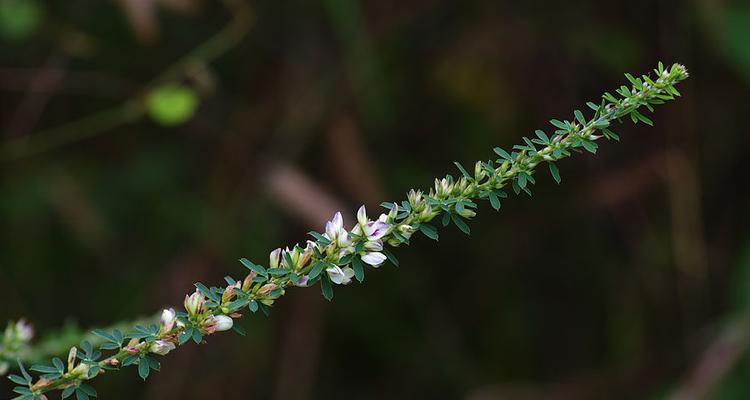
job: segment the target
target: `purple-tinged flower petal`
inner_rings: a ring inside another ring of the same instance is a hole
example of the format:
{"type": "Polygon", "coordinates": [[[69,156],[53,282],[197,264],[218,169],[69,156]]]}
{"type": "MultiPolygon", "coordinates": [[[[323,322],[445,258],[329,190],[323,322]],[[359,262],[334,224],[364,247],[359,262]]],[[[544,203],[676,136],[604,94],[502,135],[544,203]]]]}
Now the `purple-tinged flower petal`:
{"type": "Polygon", "coordinates": [[[269,267],[272,268],[276,268],[279,266],[281,254],[282,251],[281,248],[277,248],[270,253],[269,258],[269,267]]]}
{"type": "Polygon", "coordinates": [[[387,234],[390,227],[387,223],[380,221],[373,221],[364,226],[364,231],[366,235],[369,240],[376,240],[381,238],[387,234]]]}

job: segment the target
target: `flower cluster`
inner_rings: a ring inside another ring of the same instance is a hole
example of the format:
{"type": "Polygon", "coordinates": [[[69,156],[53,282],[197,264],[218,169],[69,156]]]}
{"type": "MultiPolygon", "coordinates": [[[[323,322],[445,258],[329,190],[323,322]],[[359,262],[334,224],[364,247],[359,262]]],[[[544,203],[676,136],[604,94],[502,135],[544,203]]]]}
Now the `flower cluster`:
{"type": "Polygon", "coordinates": [[[4,375],[8,370],[10,366],[10,361],[20,356],[22,352],[27,349],[29,343],[34,335],[33,327],[22,319],[16,322],[10,321],[5,330],[0,338],[0,376],[4,375]]]}
{"type": "Polygon", "coordinates": [[[427,193],[413,189],[401,203],[382,203],[386,211],[374,220],[369,218],[364,206],[357,211],[357,224],[350,230],[345,229],[342,215],[338,212],[326,225],[324,233],[310,232],[313,239],[304,244],[270,252],[268,268],[243,258],[239,261],[250,271],[241,281],[225,276],[226,287],[209,287],[197,282],[195,292],[185,297],[184,311],[163,310],[159,325],[136,326],[133,331],[123,335],[119,330],[93,332],[105,341],[96,352],[87,340],[71,350],[66,367],[57,357],[51,361],[52,365],[35,365],[30,368],[43,374],[35,381],[19,363],[21,374],[8,376],[17,385],[15,392],[23,399],[41,399],[46,392],[59,389],[64,399],[75,393],[78,400],[97,394],[86,382],[106,371],[137,364],[139,376],[145,380],[151,370],[160,370],[160,365],[154,356],[162,356],[191,340],[197,344],[203,343],[205,336],[231,329],[243,334],[241,327],[234,322],[243,310],[268,312],[270,306],[291,286],[307,287],[319,284],[325,298],[333,298],[333,286],[351,283],[353,277],[363,282],[365,265],[376,269],[388,261],[398,266],[398,261],[387,248],[409,243],[415,233],[420,232],[429,238],[438,240],[438,229],[430,222],[439,217],[443,227],[452,224],[465,233],[471,233],[466,221],[476,216],[477,200],[486,200],[498,211],[509,187],[516,194],[524,192],[530,195],[537,166],[546,162],[553,180],[561,182],[556,162],[582,149],[596,154],[599,139],[619,139],[609,128],[611,123],[627,116],[634,122],[653,123],[637,109],[644,107],[648,109],[680,95],[674,85],[688,77],[685,67],[676,63],[668,70],[660,62],[654,79],[646,74],[637,79],[626,73],[632,87],[623,86],[613,94],[605,93],[599,103],[586,103],[594,112],[588,119],[577,109],[570,121],[550,120],[555,129],[550,135],[538,129],[533,139],[523,137],[524,144],[514,146],[511,152],[496,147],[497,160],[475,162],[473,175],[457,162],[461,176],[436,179],[434,186],[427,193]],[[100,360],[102,350],[114,350],[114,354],[100,360]]]}

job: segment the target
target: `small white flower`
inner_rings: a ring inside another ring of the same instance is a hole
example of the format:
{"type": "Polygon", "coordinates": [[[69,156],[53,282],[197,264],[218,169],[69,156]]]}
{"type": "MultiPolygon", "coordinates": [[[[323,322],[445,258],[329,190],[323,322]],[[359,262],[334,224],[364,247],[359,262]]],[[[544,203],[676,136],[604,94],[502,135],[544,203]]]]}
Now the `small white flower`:
{"type": "Polygon", "coordinates": [[[171,342],[163,340],[156,340],[150,345],[149,350],[152,354],[153,353],[164,356],[171,351],[175,349],[175,345],[171,342]]]}
{"type": "Polygon", "coordinates": [[[176,311],[172,308],[164,309],[161,315],[160,322],[161,322],[162,332],[166,333],[171,331],[174,326],[176,319],[176,311]]]}
{"type": "Polygon", "coordinates": [[[340,212],[336,212],[332,220],[326,223],[326,235],[329,240],[335,240],[343,230],[343,218],[340,212]]]}
{"type": "Polygon", "coordinates": [[[326,269],[327,274],[333,283],[338,284],[347,284],[351,282],[351,279],[354,275],[354,270],[349,267],[341,268],[338,266],[333,266],[326,269]]]}
{"type": "Polygon", "coordinates": [[[385,255],[379,252],[370,252],[366,253],[361,257],[362,261],[372,266],[377,268],[385,262],[387,258],[385,255]]]}

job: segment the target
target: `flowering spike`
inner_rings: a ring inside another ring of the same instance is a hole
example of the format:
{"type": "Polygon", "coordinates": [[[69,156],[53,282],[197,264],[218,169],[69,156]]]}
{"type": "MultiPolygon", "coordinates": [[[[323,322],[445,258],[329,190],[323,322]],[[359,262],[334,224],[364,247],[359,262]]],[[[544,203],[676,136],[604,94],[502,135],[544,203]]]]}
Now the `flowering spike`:
{"type": "MultiPolygon", "coordinates": [[[[511,154],[499,147],[494,149],[499,159],[476,163],[473,177],[460,165],[461,178],[455,179],[449,175],[435,181],[429,192],[409,191],[406,202],[382,204],[390,211],[374,220],[368,219],[364,205],[357,211],[357,225],[350,231],[344,228],[342,215],[338,211],[326,225],[324,234],[310,233],[317,240],[308,242],[304,249],[298,246],[271,251],[268,270],[245,259],[240,260],[251,272],[243,281],[229,284],[230,288],[209,289],[201,284],[195,285],[201,289],[184,297],[185,314],[169,309],[162,311],[160,326],[138,327],[127,336],[131,340],[121,348],[123,336],[112,341],[117,353],[98,361],[98,354],[82,343],[83,354],[78,354],[76,347],[71,348],[68,359],[68,373],[56,378],[41,377],[34,383],[28,373],[22,369],[24,385],[20,390],[34,398],[43,398],[45,393],[60,388],[70,397],[70,382],[75,381],[75,393],[89,387],[81,383],[97,376],[104,367],[138,365],[139,375],[145,379],[151,369],[159,370],[159,363],[151,356],[166,354],[188,340],[203,344],[205,336],[234,328],[233,317],[239,317],[239,310],[247,306],[253,313],[259,309],[267,314],[270,306],[291,286],[311,286],[319,280],[323,295],[330,300],[333,296],[332,284],[343,285],[350,283],[353,277],[363,280],[365,266],[378,267],[388,260],[398,267],[398,261],[384,245],[397,246],[407,243],[417,229],[433,239],[438,238],[436,229],[427,223],[440,215],[444,227],[452,222],[467,234],[471,231],[464,220],[475,216],[476,200],[487,199],[495,210],[500,208],[500,198],[508,197],[505,190],[511,186],[516,193],[523,191],[530,194],[530,187],[535,184],[534,171],[539,164],[547,163],[553,178],[559,182],[559,176],[555,162],[583,149],[595,154],[600,138],[615,139],[619,138],[607,128],[624,117],[649,124],[650,120],[637,111],[641,107],[649,108],[680,95],[674,85],[689,77],[686,68],[678,63],[666,68],[660,64],[653,79],[647,76],[629,78],[633,86],[617,89],[618,97],[609,93],[603,94],[601,105],[592,104],[593,115],[587,117],[577,110],[569,120],[554,119],[549,122],[557,129],[549,135],[537,132],[536,139],[524,139],[525,144],[514,146],[511,154]]],[[[5,331],[0,347],[11,336],[16,339],[30,337],[32,331],[22,324],[5,331]]]]}

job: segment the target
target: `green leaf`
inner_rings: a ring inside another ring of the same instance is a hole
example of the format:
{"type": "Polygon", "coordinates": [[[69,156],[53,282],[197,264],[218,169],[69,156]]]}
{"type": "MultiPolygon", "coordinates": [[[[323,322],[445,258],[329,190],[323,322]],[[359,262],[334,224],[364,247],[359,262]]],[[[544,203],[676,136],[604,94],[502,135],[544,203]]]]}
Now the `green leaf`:
{"type": "Polygon", "coordinates": [[[582,141],[582,146],[588,151],[593,154],[595,154],[597,150],[598,146],[595,142],[586,140],[582,141]]]}
{"type": "Polygon", "coordinates": [[[88,395],[93,397],[97,397],[97,392],[92,386],[85,384],[81,384],[79,387],[80,389],[88,395]]]}
{"type": "Polygon", "coordinates": [[[200,344],[202,341],[203,336],[201,332],[197,329],[193,329],[192,332],[192,339],[196,344],[200,344]]]}
{"type": "Polygon", "coordinates": [[[215,302],[220,303],[222,298],[203,284],[199,282],[194,284],[195,287],[207,297],[215,302]]]}
{"type": "Polygon", "coordinates": [[[568,129],[568,125],[556,119],[553,119],[549,121],[552,125],[562,130],[566,130],[568,129]]]}
{"type": "Polygon", "coordinates": [[[71,396],[75,391],[76,387],[74,386],[69,386],[62,391],[61,398],[64,399],[65,399],[71,396]]]}
{"type": "Polygon", "coordinates": [[[459,169],[463,176],[469,180],[469,181],[473,181],[473,178],[465,169],[459,162],[454,162],[454,163],[458,169],[459,169]]]}
{"type": "Polygon", "coordinates": [[[140,362],[138,365],[138,372],[140,377],[145,381],[149,375],[150,371],[150,368],[147,361],[143,359],[142,358],[140,362]]]}
{"type": "Polygon", "coordinates": [[[359,257],[355,257],[352,261],[352,266],[355,274],[355,278],[361,283],[364,279],[364,271],[362,263],[359,257]]]}
{"type": "Polygon", "coordinates": [[[76,400],[88,400],[89,398],[88,394],[85,392],[79,387],[80,388],[76,388],[75,392],[76,396],[76,400]]]}
{"type": "Polygon", "coordinates": [[[489,197],[490,202],[492,207],[498,212],[501,207],[501,203],[498,197],[494,192],[490,192],[489,197]]]}
{"type": "Polygon", "coordinates": [[[271,268],[267,270],[267,273],[273,276],[282,276],[287,274],[291,271],[290,270],[285,268],[271,268]]]}
{"type": "Polygon", "coordinates": [[[454,224],[463,232],[468,235],[470,234],[470,229],[468,225],[459,217],[455,215],[451,215],[451,218],[454,224]]]}
{"type": "Polygon", "coordinates": [[[24,367],[22,361],[21,363],[20,358],[17,362],[19,366],[19,370],[20,370],[23,376],[26,380],[28,382],[32,382],[32,378],[28,373],[24,367]]]}
{"type": "Polygon", "coordinates": [[[322,272],[325,267],[325,263],[324,262],[319,260],[314,263],[308,275],[308,279],[311,280],[315,279],[322,272]]]}
{"type": "Polygon", "coordinates": [[[506,151],[499,147],[496,147],[492,150],[501,157],[507,160],[512,161],[512,157],[506,151]]]}
{"type": "Polygon", "coordinates": [[[28,385],[29,381],[22,377],[14,374],[12,374],[8,376],[8,379],[13,382],[20,385],[28,385]]]}
{"type": "Polygon", "coordinates": [[[257,312],[258,308],[258,304],[255,300],[251,300],[249,303],[248,307],[250,310],[250,311],[254,313],[257,312]]]}
{"type": "Polygon", "coordinates": [[[439,235],[437,229],[431,225],[430,225],[426,223],[423,223],[419,225],[419,230],[426,236],[436,241],[439,239],[439,235]]]}
{"type": "Polygon", "coordinates": [[[639,112],[635,110],[634,110],[631,115],[635,115],[636,118],[641,121],[645,123],[650,126],[652,126],[654,125],[652,120],[643,115],[639,112]]]}
{"type": "Polygon", "coordinates": [[[152,90],[146,97],[146,106],[149,114],[153,120],[162,125],[169,126],[175,126],[183,123],[192,118],[199,104],[199,99],[194,89],[186,85],[172,84],[167,84],[152,90]]]}
{"type": "Polygon", "coordinates": [[[181,333],[178,337],[179,344],[181,345],[188,341],[192,336],[192,334],[193,328],[187,328],[186,330],[181,333]]]}
{"type": "Polygon", "coordinates": [[[239,261],[247,268],[256,273],[262,276],[266,276],[268,274],[267,273],[264,267],[255,264],[251,262],[247,259],[242,257],[239,261]]]}
{"type": "Polygon", "coordinates": [[[331,301],[333,297],[333,292],[330,280],[329,279],[325,274],[320,280],[321,286],[321,291],[325,299],[329,301],[331,301]]]}
{"type": "Polygon", "coordinates": [[[46,374],[52,373],[56,373],[59,371],[56,367],[38,364],[37,364],[30,366],[30,370],[46,374]]]}
{"type": "Polygon", "coordinates": [[[528,175],[524,172],[520,172],[517,177],[518,186],[522,189],[526,187],[528,175]]]}
{"type": "Polygon", "coordinates": [[[556,182],[556,183],[560,185],[561,179],[558,168],[553,162],[548,162],[548,164],[549,170],[553,178],[556,182]]]}
{"type": "Polygon", "coordinates": [[[550,141],[549,137],[548,137],[544,131],[540,130],[535,130],[535,133],[538,138],[543,142],[547,145],[550,141]]]}
{"type": "Polygon", "coordinates": [[[312,236],[319,242],[324,246],[330,245],[331,241],[318,232],[314,231],[311,231],[307,233],[312,236]]]}
{"type": "Polygon", "coordinates": [[[441,222],[444,227],[448,225],[450,222],[450,214],[447,212],[443,214],[442,220],[441,222]]]}
{"type": "Polygon", "coordinates": [[[581,111],[579,110],[575,110],[574,113],[575,117],[578,121],[580,123],[583,125],[587,124],[586,123],[586,121],[581,111]]]}
{"type": "Polygon", "coordinates": [[[398,260],[392,252],[387,249],[384,248],[381,252],[386,255],[387,259],[395,266],[397,267],[399,266],[399,262],[398,260]]]}

